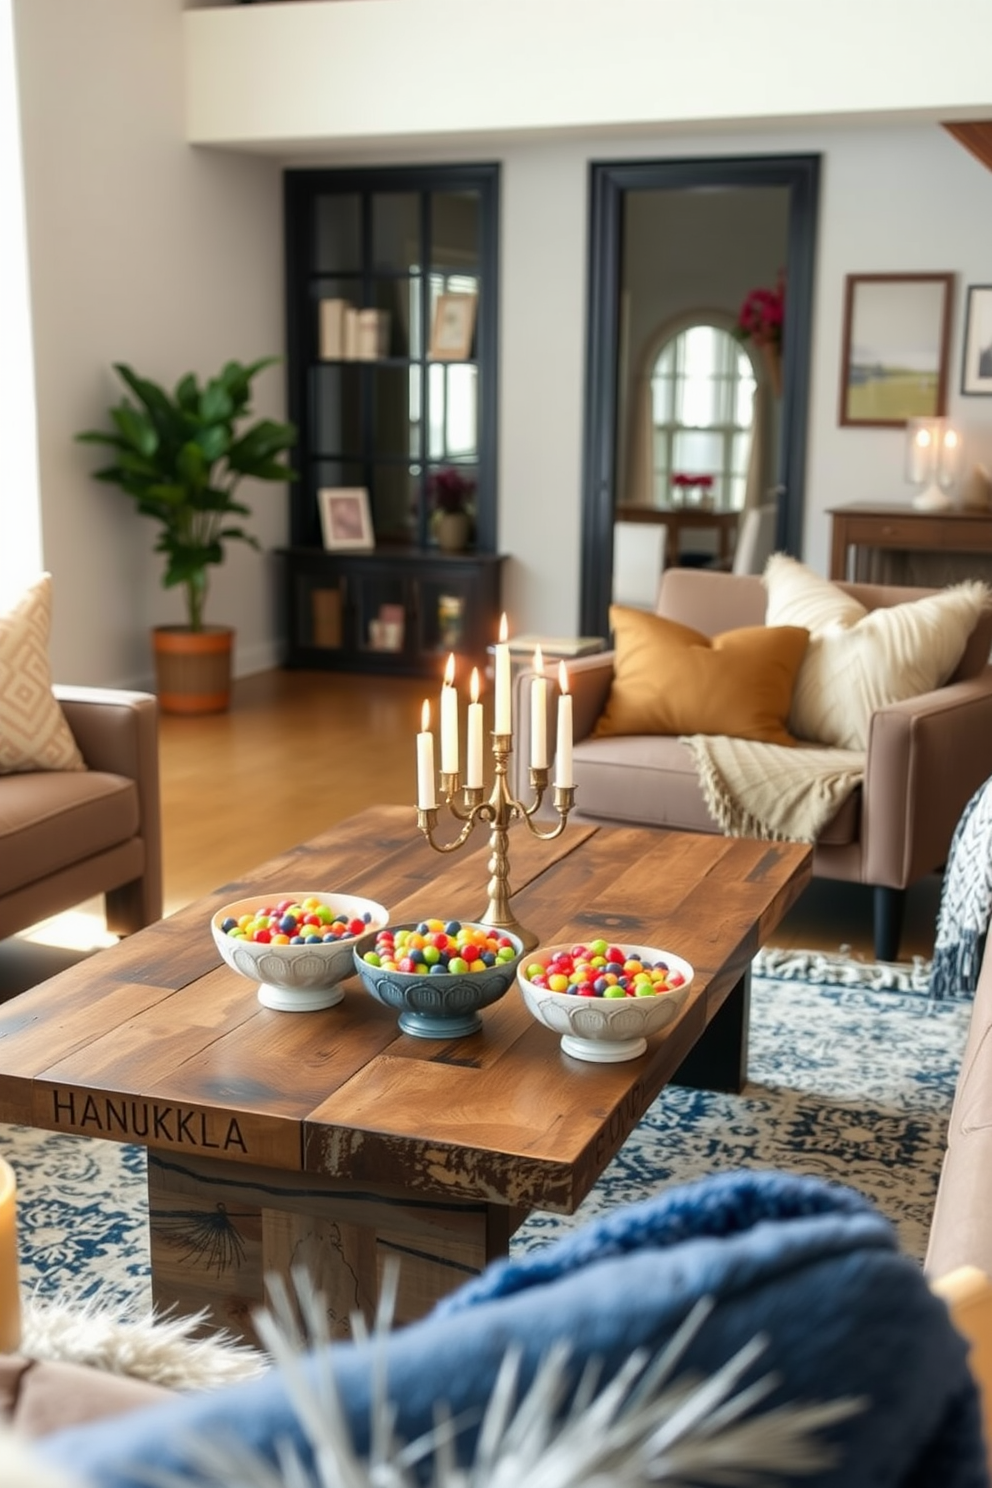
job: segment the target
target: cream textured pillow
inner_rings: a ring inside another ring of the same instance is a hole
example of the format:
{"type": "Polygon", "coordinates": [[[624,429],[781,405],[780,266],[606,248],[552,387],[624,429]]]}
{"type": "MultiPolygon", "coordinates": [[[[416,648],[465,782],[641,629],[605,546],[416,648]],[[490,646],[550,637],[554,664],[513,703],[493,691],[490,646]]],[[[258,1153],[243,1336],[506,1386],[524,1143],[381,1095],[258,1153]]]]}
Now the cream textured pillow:
{"type": "Polygon", "coordinates": [[[790,729],[798,737],[861,751],[866,749],[871,716],[877,709],[939,688],[954,672],[980,613],[990,596],[985,584],[969,581],[915,601],[869,611],[850,595],[793,559],[778,553],[769,560],[763,578],[768,595],[766,624],[806,626],[812,636],[797,677],[789,720],[790,729]]]}
{"type": "Polygon", "coordinates": [[[41,770],[81,770],[86,768],[62,710],[52,692],[48,651],[50,630],[52,579],[45,573],[23,594],[10,611],[0,614],[0,774],[41,770]]]}

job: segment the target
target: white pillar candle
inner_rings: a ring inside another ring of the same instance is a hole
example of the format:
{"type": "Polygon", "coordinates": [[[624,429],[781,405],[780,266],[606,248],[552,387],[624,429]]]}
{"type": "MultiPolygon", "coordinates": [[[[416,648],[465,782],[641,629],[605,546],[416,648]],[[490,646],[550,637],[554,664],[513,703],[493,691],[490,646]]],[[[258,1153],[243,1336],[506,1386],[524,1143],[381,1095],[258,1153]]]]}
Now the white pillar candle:
{"type": "Polygon", "coordinates": [[[572,749],[573,745],[572,714],[572,699],[570,694],[567,671],[562,660],[559,669],[559,679],[560,693],[557,712],[556,773],[555,785],[563,787],[570,787],[574,786],[572,749]]]}
{"type": "Polygon", "coordinates": [[[479,679],[477,667],[472,669],[470,689],[471,701],[468,708],[467,727],[467,766],[465,784],[467,788],[480,788],[483,784],[483,706],[479,699],[479,679]]]}
{"type": "Polygon", "coordinates": [[[934,445],[931,429],[924,425],[917,428],[913,434],[910,452],[908,477],[911,482],[920,483],[928,481],[932,474],[934,459],[934,445]]]}
{"type": "Polygon", "coordinates": [[[436,807],[434,767],[434,741],[430,729],[430,711],[429,700],[423,702],[421,731],[417,736],[417,768],[418,790],[417,804],[420,809],[431,809],[436,807]]]}
{"type": "Polygon", "coordinates": [[[13,1169],[0,1158],[0,1353],[14,1353],[20,1342],[21,1322],[16,1217],[16,1183],[13,1169]]]}
{"type": "Polygon", "coordinates": [[[501,616],[498,640],[495,650],[494,729],[495,734],[508,735],[512,733],[510,673],[510,656],[507,641],[508,635],[507,618],[505,613],[501,616]]]}
{"type": "Polygon", "coordinates": [[[440,700],[441,773],[457,774],[459,767],[458,702],[457,694],[454,684],[455,662],[454,654],[450,654],[445,670],[440,700]]]}
{"type": "Polygon", "coordinates": [[[957,475],[961,446],[960,436],[955,428],[945,428],[940,452],[939,471],[939,477],[942,482],[951,483],[957,475]]]}
{"type": "Polygon", "coordinates": [[[531,700],[530,761],[532,768],[543,769],[547,767],[547,680],[543,673],[543,656],[539,645],[534,648],[533,668],[535,675],[531,683],[531,700]]]}

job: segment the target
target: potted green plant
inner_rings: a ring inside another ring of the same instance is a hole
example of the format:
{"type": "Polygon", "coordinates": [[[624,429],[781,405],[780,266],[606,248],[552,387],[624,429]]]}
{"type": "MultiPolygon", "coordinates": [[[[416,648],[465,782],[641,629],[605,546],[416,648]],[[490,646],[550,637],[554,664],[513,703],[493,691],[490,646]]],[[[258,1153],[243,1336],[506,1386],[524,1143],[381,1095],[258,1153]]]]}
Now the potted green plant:
{"type": "Polygon", "coordinates": [[[133,395],[108,409],[113,429],[77,433],[79,442],[107,445],[116,453],[115,463],[94,472],[95,478],[118,486],[135,501],[137,511],[161,524],[154,550],[164,555],[163,587],[182,587],[186,609],[187,625],[154,627],[153,635],[160,704],[166,712],[221,712],[229,705],[232,628],[204,624],[210,567],[224,562],[226,542],[240,539],[258,550],[259,542],[237,521],[251,512],[235,495],[242,478],[286,482],[295,472],[280,457],[297,442],[295,426],[265,418],[248,423],[253,378],[279,358],[268,357],[247,365],[232,360],[201,386],[195,374],[187,373],[170,392],[119,362],[113,368],[133,395]],[[189,655],[202,659],[190,664],[189,655]]]}
{"type": "Polygon", "coordinates": [[[433,503],[432,529],[439,547],[444,551],[459,552],[466,548],[472,535],[474,513],[471,498],[475,490],[475,481],[454,468],[449,467],[436,472],[431,478],[429,488],[433,503]]]}

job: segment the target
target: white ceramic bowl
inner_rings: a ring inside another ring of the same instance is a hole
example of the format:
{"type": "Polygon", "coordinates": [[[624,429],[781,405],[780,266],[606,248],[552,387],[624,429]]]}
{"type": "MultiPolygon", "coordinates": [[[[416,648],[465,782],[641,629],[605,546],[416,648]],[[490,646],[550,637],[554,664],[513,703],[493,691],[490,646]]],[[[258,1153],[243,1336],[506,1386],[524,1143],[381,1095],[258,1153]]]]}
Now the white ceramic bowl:
{"type": "MultiPolygon", "coordinates": [[[[416,974],[372,966],[362,960],[362,954],[369,946],[357,947],[354,953],[354,966],[368,991],[378,1002],[399,1011],[398,1024],[402,1031],[416,1037],[446,1039],[470,1035],[482,1029],[480,1010],[501,998],[512,987],[523,952],[523,942],[506,930],[498,930],[515,948],[513,958],[478,972],[416,974]]],[[[395,931],[415,929],[421,921],[390,927],[395,931]]],[[[461,921],[466,926],[475,922],[461,921]]]]}
{"type": "Polygon", "coordinates": [[[561,1036],[561,1049],[572,1057],[592,1062],[620,1062],[640,1056],[647,1047],[647,1037],[673,1025],[687,1001],[694,973],[691,964],[667,950],[620,941],[613,943],[628,956],[636,954],[652,964],[662,961],[685,979],[679,987],[649,996],[615,998],[589,997],[537,987],[529,979],[527,970],[536,964],[545,965],[559,952],[571,950],[571,945],[541,946],[524,956],[518,968],[517,981],[526,1006],[536,1020],[561,1036]]]}
{"type": "Polygon", "coordinates": [[[376,901],[359,896],[309,889],[301,891],[260,892],[225,906],[212,915],[211,926],[214,942],[227,965],[258,984],[258,999],[264,1006],[283,1011],[307,1011],[331,1007],[344,997],[339,983],[353,973],[355,947],[373,942],[376,932],[388,923],[388,910],[376,901]],[[227,921],[288,900],[296,903],[313,896],[333,912],[346,914],[350,919],[367,919],[364,932],[331,942],[297,945],[274,945],[230,937],[221,927],[227,921]]]}

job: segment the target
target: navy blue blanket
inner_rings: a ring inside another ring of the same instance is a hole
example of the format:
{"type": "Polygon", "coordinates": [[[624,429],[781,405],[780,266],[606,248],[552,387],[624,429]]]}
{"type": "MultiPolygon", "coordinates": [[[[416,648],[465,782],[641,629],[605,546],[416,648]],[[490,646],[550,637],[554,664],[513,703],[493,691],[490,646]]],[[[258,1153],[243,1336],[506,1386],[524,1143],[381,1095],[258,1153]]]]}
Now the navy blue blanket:
{"type": "MultiPolygon", "coordinates": [[[[367,1443],[372,1361],[385,1350],[398,1436],[409,1441],[431,1428],[439,1398],[456,1414],[484,1405],[508,1344],[523,1349],[522,1385],[554,1342],[568,1342],[577,1377],[588,1359],[602,1360],[604,1379],[611,1380],[635,1347],[656,1354],[704,1295],[716,1304],[687,1351],[683,1368],[708,1377],[758,1333],[770,1341],[748,1378],[774,1371],[780,1383],[760,1407],[865,1396],[866,1409],[823,1430],[840,1458],[836,1466],[795,1481],[826,1488],[976,1488],[987,1484],[977,1393],[967,1366],[965,1344],[950,1324],[945,1305],[931,1293],[916,1262],[900,1253],[892,1228],[863,1197],[846,1188],[778,1173],[731,1173],[672,1189],[657,1198],[621,1209],[522,1259],[495,1264],[419,1322],[396,1331],[383,1343],[335,1344],[330,1355],[358,1450],[367,1443]]],[[[283,1374],[276,1368],[262,1380],[176,1400],[126,1417],[56,1434],[40,1446],[41,1456],[97,1488],[139,1488],[143,1463],[189,1471],[185,1437],[191,1432],[218,1444],[228,1432],[273,1458],[276,1439],[288,1436],[307,1457],[307,1443],[289,1404],[283,1374]]],[[[465,1461],[474,1447],[474,1424],[458,1440],[465,1461]]]]}

